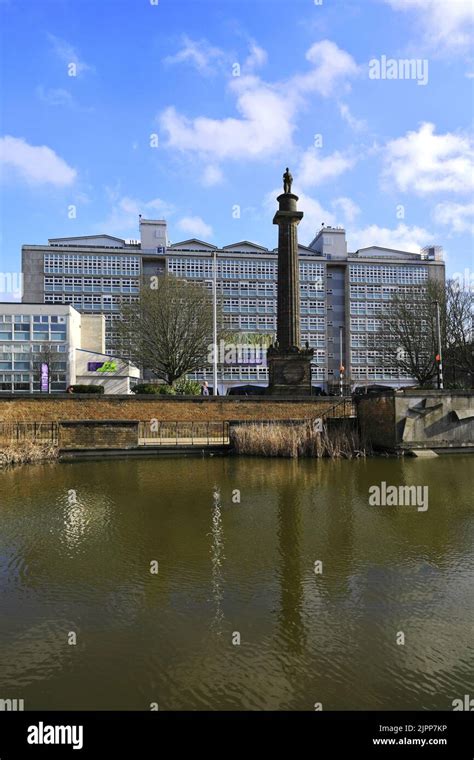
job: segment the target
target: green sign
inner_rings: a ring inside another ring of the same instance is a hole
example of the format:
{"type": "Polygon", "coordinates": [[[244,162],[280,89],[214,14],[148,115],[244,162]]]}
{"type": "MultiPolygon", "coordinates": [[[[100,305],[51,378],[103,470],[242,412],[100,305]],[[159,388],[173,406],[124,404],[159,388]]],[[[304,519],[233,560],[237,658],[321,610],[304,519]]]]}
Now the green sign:
{"type": "Polygon", "coordinates": [[[107,361],[103,363],[101,367],[96,370],[101,373],[109,372],[113,372],[117,371],[117,365],[115,361],[107,361]]]}

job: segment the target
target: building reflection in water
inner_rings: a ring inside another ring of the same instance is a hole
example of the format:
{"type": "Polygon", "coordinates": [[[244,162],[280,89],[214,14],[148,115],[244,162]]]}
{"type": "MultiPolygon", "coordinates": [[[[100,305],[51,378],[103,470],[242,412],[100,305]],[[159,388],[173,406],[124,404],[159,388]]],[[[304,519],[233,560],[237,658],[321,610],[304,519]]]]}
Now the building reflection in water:
{"type": "Polygon", "coordinates": [[[90,541],[92,537],[97,538],[101,534],[109,531],[112,513],[110,501],[105,494],[86,494],[80,499],[75,496],[67,498],[63,511],[63,530],[59,540],[65,543],[70,550],[79,549],[85,541],[90,541]]]}
{"type": "Polygon", "coordinates": [[[210,550],[211,560],[211,582],[212,600],[214,607],[214,614],[211,623],[212,630],[218,634],[222,634],[224,617],[222,605],[224,590],[224,581],[222,568],[225,557],[224,552],[224,540],[221,507],[221,497],[219,488],[214,485],[210,536],[211,538],[211,546],[210,550]]]}
{"type": "Polygon", "coordinates": [[[281,558],[280,569],[280,606],[278,618],[280,626],[280,633],[289,651],[298,654],[304,650],[306,645],[306,638],[303,621],[303,582],[301,564],[301,505],[299,499],[298,476],[297,462],[295,468],[289,477],[282,480],[278,487],[277,529],[279,553],[281,558]]]}

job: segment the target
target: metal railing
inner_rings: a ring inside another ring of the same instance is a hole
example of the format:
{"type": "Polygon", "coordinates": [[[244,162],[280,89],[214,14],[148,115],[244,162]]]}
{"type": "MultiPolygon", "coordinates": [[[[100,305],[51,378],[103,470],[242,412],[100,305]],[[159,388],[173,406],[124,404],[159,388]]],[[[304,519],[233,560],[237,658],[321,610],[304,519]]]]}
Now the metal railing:
{"type": "Polygon", "coordinates": [[[196,446],[229,445],[229,425],[228,421],[214,422],[202,422],[160,421],[139,421],[139,446],[196,446]]]}
{"type": "Polygon", "coordinates": [[[0,422],[0,443],[3,445],[8,445],[26,443],[35,443],[50,444],[56,446],[58,445],[58,422],[0,422]]]}
{"type": "Polygon", "coordinates": [[[321,414],[321,419],[348,417],[355,417],[357,413],[356,410],[356,406],[351,397],[344,397],[321,414]]]}

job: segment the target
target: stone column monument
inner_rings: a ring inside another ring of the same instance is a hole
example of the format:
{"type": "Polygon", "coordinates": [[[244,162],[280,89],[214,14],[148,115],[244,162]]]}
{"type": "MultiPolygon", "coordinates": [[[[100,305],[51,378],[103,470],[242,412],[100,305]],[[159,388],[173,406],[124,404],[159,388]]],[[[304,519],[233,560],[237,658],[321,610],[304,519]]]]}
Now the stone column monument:
{"type": "Polygon", "coordinates": [[[269,386],[266,392],[272,395],[293,396],[303,396],[311,394],[311,361],[314,351],[308,347],[302,349],[300,333],[300,300],[297,226],[303,217],[303,212],[297,210],[298,197],[291,192],[293,179],[287,167],[283,177],[284,193],[278,196],[279,208],[272,221],[279,226],[278,251],[277,329],[277,342],[267,350],[267,356],[269,371],[269,386]]]}

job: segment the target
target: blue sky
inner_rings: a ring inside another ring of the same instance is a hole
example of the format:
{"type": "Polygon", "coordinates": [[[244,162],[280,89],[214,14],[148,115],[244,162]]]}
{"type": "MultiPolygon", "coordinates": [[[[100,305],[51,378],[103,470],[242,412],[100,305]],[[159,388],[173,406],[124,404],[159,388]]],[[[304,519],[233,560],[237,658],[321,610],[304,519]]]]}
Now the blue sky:
{"type": "Polygon", "coordinates": [[[350,251],[373,243],[415,251],[431,242],[445,247],[448,274],[473,269],[473,105],[472,5],[468,0],[229,0],[0,0],[2,22],[1,223],[1,272],[19,272],[22,243],[44,243],[51,237],[104,233],[138,239],[138,216],[167,219],[172,243],[195,236],[221,246],[247,238],[270,248],[277,244],[272,219],[285,165],[291,168],[304,219],[300,227],[300,242],[308,244],[322,223],[346,226],[350,251]]]}

